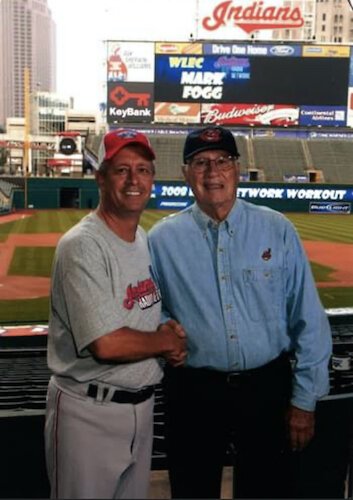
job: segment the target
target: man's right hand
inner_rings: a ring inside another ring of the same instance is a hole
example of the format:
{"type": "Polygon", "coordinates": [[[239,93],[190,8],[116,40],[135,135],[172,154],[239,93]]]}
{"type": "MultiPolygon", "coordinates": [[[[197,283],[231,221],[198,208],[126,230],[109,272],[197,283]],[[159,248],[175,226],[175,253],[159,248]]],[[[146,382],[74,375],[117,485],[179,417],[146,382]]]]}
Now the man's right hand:
{"type": "Polygon", "coordinates": [[[177,321],[173,320],[168,320],[166,323],[162,324],[158,327],[158,331],[165,337],[164,339],[166,342],[166,348],[164,351],[162,356],[165,358],[168,363],[175,367],[183,365],[185,361],[187,354],[186,338],[186,334],[183,328],[177,321]]]}

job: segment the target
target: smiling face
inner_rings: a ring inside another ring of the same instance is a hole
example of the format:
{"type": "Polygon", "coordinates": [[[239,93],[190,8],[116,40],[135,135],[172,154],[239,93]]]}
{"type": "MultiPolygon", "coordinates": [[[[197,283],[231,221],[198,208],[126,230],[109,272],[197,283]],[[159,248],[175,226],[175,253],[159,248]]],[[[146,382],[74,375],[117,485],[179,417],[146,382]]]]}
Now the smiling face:
{"type": "Polygon", "coordinates": [[[154,178],[154,165],[148,153],[143,147],[131,144],[122,149],[110,160],[105,164],[104,168],[99,170],[96,177],[100,192],[101,199],[100,204],[102,210],[107,214],[121,218],[130,216],[135,217],[139,217],[146,205],[150,197],[154,178]]]}
{"type": "Polygon", "coordinates": [[[236,192],[239,180],[239,162],[234,158],[230,161],[229,168],[225,169],[218,168],[214,161],[221,157],[225,158],[229,158],[229,152],[222,150],[207,150],[194,155],[192,159],[183,167],[183,171],[186,182],[190,185],[200,208],[208,215],[215,220],[220,221],[225,219],[232,208],[236,198],[236,192]],[[203,170],[199,171],[197,168],[193,168],[195,161],[202,159],[211,160],[210,164],[203,170]]]}

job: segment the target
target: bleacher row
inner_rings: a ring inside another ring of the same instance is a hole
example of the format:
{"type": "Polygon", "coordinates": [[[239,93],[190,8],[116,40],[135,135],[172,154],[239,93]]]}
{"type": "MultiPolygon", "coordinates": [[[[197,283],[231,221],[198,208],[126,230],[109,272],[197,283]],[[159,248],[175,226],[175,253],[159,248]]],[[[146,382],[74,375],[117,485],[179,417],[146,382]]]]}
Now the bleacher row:
{"type": "MultiPolygon", "coordinates": [[[[237,144],[240,155],[240,168],[245,180],[252,180],[274,182],[286,181],[291,177],[301,177],[310,181],[337,184],[353,183],[353,170],[352,166],[353,150],[353,141],[349,139],[320,139],[282,138],[270,136],[248,136],[235,134],[237,144]]],[[[147,134],[156,153],[156,180],[183,180],[182,168],[182,154],[186,132],[174,135],[164,134],[166,135],[147,134]]],[[[12,181],[0,179],[0,210],[8,207],[12,189],[18,185],[14,186],[12,181]]],[[[86,140],[85,147],[87,154],[97,158],[102,135],[89,134],[86,140]]],[[[24,179],[13,177],[17,182],[24,179]]]]}
{"type": "MultiPolygon", "coordinates": [[[[236,135],[236,140],[241,157],[240,156],[241,173],[246,174],[253,172],[257,173],[250,180],[281,182],[290,176],[306,176],[310,178],[309,172],[316,172],[316,181],[331,183],[353,183],[353,175],[352,161],[353,155],[353,141],[341,139],[316,139],[310,140],[295,138],[278,138],[270,136],[252,137],[241,135],[236,135]]],[[[157,180],[179,180],[183,178],[181,169],[182,161],[182,152],[185,139],[184,133],[176,135],[149,135],[151,142],[157,154],[156,164],[157,170],[157,180]]],[[[93,154],[98,152],[101,136],[90,136],[87,141],[87,146],[93,154]]]]}

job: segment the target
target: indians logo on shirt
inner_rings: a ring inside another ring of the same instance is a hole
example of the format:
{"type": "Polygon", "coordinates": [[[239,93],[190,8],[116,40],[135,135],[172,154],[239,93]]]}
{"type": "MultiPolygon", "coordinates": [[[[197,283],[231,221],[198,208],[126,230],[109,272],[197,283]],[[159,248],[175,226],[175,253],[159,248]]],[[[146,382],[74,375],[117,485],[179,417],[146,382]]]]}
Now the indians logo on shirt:
{"type": "Polygon", "coordinates": [[[131,283],[126,290],[126,295],[123,304],[125,308],[131,310],[134,306],[136,301],[142,310],[152,307],[155,304],[161,301],[161,297],[159,289],[156,286],[151,277],[147,279],[142,281],[138,281],[134,287],[131,283]]]}

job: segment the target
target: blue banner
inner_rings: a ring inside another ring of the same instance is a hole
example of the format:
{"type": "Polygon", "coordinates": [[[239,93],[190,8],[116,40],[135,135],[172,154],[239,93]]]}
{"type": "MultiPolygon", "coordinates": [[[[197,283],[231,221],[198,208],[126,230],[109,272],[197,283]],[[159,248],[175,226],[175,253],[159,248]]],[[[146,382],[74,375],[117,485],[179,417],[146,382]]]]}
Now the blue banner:
{"type": "Polygon", "coordinates": [[[302,55],[302,49],[300,45],[279,44],[275,45],[263,44],[255,43],[257,44],[236,44],[214,43],[209,44],[205,43],[203,47],[203,53],[211,55],[226,55],[249,56],[268,56],[289,57],[293,56],[298,57],[302,55]]]}
{"type": "MultiPolygon", "coordinates": [[[[287,186],[281,184],[261,183],[246,183],[240,183],[238,190],[238,197],[247,200],[284,200],[316,202],[342,202],[353,201],[353,189],[344,186],[309,184],[299,184],[287,186]]],[[[180,181],[164,182],[156,181],[153,187],[152,194],[152,198],[159,200],[166,200],[174,202],[193,202],[194,196],[191,188],[180,181]]]]}
{"type": "Polygon", "coordinates": [[[302,126],[346,126],[347,111],[346,107],[342,106],[300,106],[299,125],[302,126]]]}

